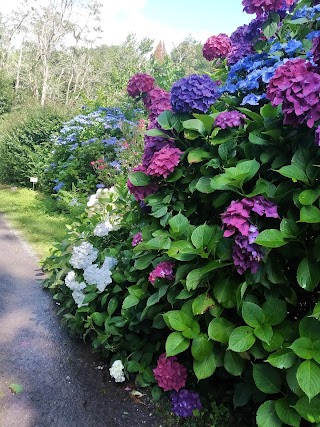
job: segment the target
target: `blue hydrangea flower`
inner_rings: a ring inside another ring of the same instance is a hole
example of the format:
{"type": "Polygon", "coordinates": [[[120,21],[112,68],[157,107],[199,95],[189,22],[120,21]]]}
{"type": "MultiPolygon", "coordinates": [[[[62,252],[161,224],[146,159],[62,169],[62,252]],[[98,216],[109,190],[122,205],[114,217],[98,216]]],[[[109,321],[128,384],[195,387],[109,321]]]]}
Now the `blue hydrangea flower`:
{"type": "Polygon", "coordinates": [[[252,93],[247,95],[242,99],[241,105],[259,105],[259,102],[260,100],[265,98],[266,96],[266,94],[265,93],[260,95],[257,95],[252,93]]]}
{"type": "Polygon", "coordinates": [[[209,109],[219,97],[220,95],[217,84],[207,75],[200,75],[194,74],[179,80],[173,84],[170,95],[170,99],[172,110],[176,113],[192,113],[190,112],[206,113],[209,109]]]}

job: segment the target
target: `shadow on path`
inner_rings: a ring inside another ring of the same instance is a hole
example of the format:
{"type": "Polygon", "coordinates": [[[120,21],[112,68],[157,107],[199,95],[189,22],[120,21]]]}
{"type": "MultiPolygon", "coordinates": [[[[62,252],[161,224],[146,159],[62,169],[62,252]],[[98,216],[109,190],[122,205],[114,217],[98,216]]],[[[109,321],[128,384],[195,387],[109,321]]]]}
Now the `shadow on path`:
{"type": "Polygon", "coordinates": [[[124,389],[125,385],[118,385],[111,381],[107,367],[101,370],[96,367],[103,365],[98,355],[93,353],[90,347],[71,338],[59,323],[56,312],[56,307],[50,295],[40,287],[41,271],[37,265],[34,257],[27,247],[5,223],[2,215],[0,215],[0,390],[0,427],[143,427],[166,427],[152,412],[152,407],[135,403],[124,389]],[[24,388],[21,393],[13,395],[8,387],[13,383],[20,384],[24,388]]]}

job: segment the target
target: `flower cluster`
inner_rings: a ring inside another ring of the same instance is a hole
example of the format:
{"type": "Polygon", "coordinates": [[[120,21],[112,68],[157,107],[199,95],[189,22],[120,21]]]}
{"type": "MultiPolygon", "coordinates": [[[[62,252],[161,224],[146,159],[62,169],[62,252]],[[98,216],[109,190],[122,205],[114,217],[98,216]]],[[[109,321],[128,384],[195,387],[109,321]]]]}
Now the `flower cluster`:
{"type": "Polygon", "coordinates": [[[299,58],[288,60],[279,67],[270,81],[267,92],[267,98],[270,99],[272,105],[275,106],[282,104],[282,108],[284,116],[284,123],[296,126],[299,124],[306,123],[308,127],[313,128],[315,121],[320,120],[320,105],[319,101],[320,83],[320,75],[313,71],[311,63],[299,58]]]}
{"type": "Polygon", "coordinates": [[[151,76],[147,74],[142,73],[138,73],[134,75],[130,78],[130,79],[127,86],[127,92],[130,97],[135,98],[136,98],[147,92],[154,88],[154,78],[151,76]]]}
{"type": "Polygon", "coordinates": [[[88,305],[83,303],[85,296],[85,295],[82,291],[86,288],[86,284],[83,282],[78,282],[76,279],[76,273],[72,270],[73,271],[69,271],[65,278],[65,284],[69,289],[73,291],[72,296],[74,300],[78,307],[79,308],[88,305]]]}
{"type": "Polygon", "coordinates": [[[215,126],[217,126],[223,129],[225,129],[228,127],[238,127],[242,125],[244,120],[246,117],[245,115],[237,111],[233,111],[229,112],[225,112],[219,113],[215,120],[215,126]]]}
{"type": "Polygon", "coordinates": [[[93,264],[88,267],[84,270],[83,276],[86,282],[90,285],[95,285],[99,291],[99,292],[103,292],[105,290],[106,286],[112,283],[112,279],[111,274],[112,276],[111,268],[117,264],[117,259],[110,257],[106,257],[100,269],[97,264],[93,264]]]}
{"type": "Polygon", "coordinates": [[[166,145],[158,151],[155,152],[148,167],[147,171],[148,175],[156,176],[166,178],[173,172],[175,168],[178,164],[180,160],[180,158],[183,153],[177,148],[170,147],[169,145],[166,145]]]}
{"type": "Polygon", "coordinates": [[[170,97],[168,92],[158,87],[155,87],[147,93],[145,97],[143,98],[144,104],[149,114],[149,119],[154,122],[162,112],[166,110],[171,110],[170,97]]]}
{"type": "Polygon", "coordinates": [[[259,233],[257,227],[253,225],[250,219],[251,211],[260,216],[265,216],[271,218],[278,218],[277,206],[268,200],[261,196],[256,196],[252,198],[245,198],[240,201],[233,201],[221,216],[224,230],[224,237],[229,237],[235,234],[235,239],[233,247],[233,260],[238,273],[242,274],[250,268],[252,273],[256,273],[259,266],[259,262],[263,259],[263,254],[258,245],[253,244],[259,233]]]}
{"type": "Polygon", "coordinates": [[[145,135],[144,139],[145,143],[143,155],[142,160],[142,165],[147,169],[150,164],[151,160],[156,151],[160,151],[163,147],[168,146],[175,148],[175,144],[172,140],[168,138],[158,137],[154,137],[146,135],[145,135]]]}
{"type": "Polygon", "coordinates": [[[115,381],[116,382],[124,382],[125,380],[124,371],[124,367],[121,361],[122,360],[115,360],[112,365],[109,369],[110,375],[115,381]]]}
{"type": "Polygon", "coordinates": [[[96,236],[100,237],[104,237],[108,235],[110,231],[118,230],[120,227],[119,222],[119,218],[113,217],[115,216],[111,217],[110,215],[102,222],[97,224],[94,230],[93,234],[96,236]]]}
{"type": "Polygon", "coordinates": [[[98,251],[91,243],[84,241],[78,246],[74,246],[72,250],[72,254],[69,262],[74,268],[79,269],[84,269],[88,267],[90,265],[96,260],[98,255],[98,251]]]}
{"type": "MultiPolygon", "coordinates": [[[[136,201],[142,201],[149,195],[155,193],[158,189],[158,185],[156,184],[151,184],[143,186],[136,186],[131,183],[130,179],[128,179],[127,182],[127,186],[130,193],[135,197],[136,201]]],[[[140,165],[134,168],[134,172],[140,171],[146,173],[147,171],[145,167],[141,165],[140,165]]]]}
{"type": "Polygon", "coordinates": [[[198,393],[188,390],[184,389],[180,389],[179,392],[173,391],[171,394],[172,411],[177,415],[183,417],[188,417],[193,415],[193,410],[200,410],[202,406],[199,397],[198,393]]]}
{"type": "Polygon", "coordinates": [[[231,49],[231,42],[229,37],[225,34],[222,33],[217,36],[211,36],[205,43],[203,47],[203,57],[209,61],[211,61],[216,58],[226,58],[231,49]]]}
{"type": "Polygon", "coordinates": [[[142,234],[143,233],[140,232],[136,233],[133,237],[132,242],[132,246],[134,247],[136,246],[143,241],[142,234]]]}
{"type": "Polygon", "coordinates": [[[182,387],[185,387],[187,376],[187,371],[185,367],[177,361],[177,357],[173,356],[168,357],[167,358],[165,352],[158,357],[157,367],[153,371],[154,376],[157,382],[159,387],[166,391],[174,390],[178,392],[182,387]]]}
{"type": "Polygon", "coordinates": [[[169,261],[165,261],[158,264],[156,268],[152,271],[150,272],[149,277],[149,282],[153,284],[154,284],[156,279],[159,278],[164,278],[168,280],[173,280],[174,278],[174,274],[173,270],[175,265],[174,262],[169,261]]]}
{"type": "Polygon", "coordinates": [[[218,89],[218,85],[207,75],[200,75],[194,74],[181,79],[174,83],[171,90],[170,101],[171,99],[172,110],[176,113],[192,113],[190,112],[206,113],[214,102],[218,99],[220,95],[218,89]]]}
{"type": "Polygon", "coordinates": [[[313,38],[313,43],[312,47],[311,52],[313,55],[313,61],[319,68],[320,66],[320,36],[313,38]]]}
{"type": "Polygon", "coordinates": [[[281,9],[287,9],[294,4],[296,0],[242,0],[242,4],[246,13],[252,14],[256,14],[259,16],[269,12],[277,11],[281,9]]]}

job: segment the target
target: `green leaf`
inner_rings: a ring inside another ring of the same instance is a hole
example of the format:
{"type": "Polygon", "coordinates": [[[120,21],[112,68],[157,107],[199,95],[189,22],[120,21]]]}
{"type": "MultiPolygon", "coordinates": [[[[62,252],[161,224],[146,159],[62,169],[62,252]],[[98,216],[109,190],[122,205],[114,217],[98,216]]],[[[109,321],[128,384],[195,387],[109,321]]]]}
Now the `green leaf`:
{"type": "Polygon", "coordinates": [[[277,415],[275,408],[275,402],[270,400],[265,402],[258,408],[258,409],[256,417],[257,426],[260,427],[279,427],[283,426],[281,421],[277,415]]]}
{"type": "Polygon", "coordinates": [[[128,361],[126,367],[127,371],[132,373],[140,371],[141,367],[140,363],[134,360],[130,360],[132,361],[128,361]]]}
{"type": "Polygon", "coordinates": [[[274,119],[278,116],[279,112],[279,108],[277,107],[273,107],[270,102],[269,104],[265,104],[262,108],[261,106],[260,112],[261,116],[266,119],[274,119]]]}
{"type": "Polygon", "coordinates": [[[23,386],[19,384],[15,383],[13,383],[9,385],[9,387],[12,393],[14,394],[18,394],[22,392],[23,390],[23,386]]]}
{"type": "Polygon", "coordinates": [[[206,275],[208,273],[215,270],[223,267],[229,264],[224,263],[221,263],[220,261],[212,261],[205,265],[204,267],[193,270],[188,273],[186,280],[186,287],[188,291],[193,290],[197,288],[201,281],[206,275]]]}
{"type": "Polygon", "coordinates": [[[303,397],[298,400],[298,401],[293,407],[304,419],[312,423],[319,422],[320,422],[320,410],[319,412],[320,404],[320,400],[318,397],[314,397],[310,402],[307,397],[303,395],[303,397]]]}
{"type": "Polygon", "coordinates": [[[282,232],[276,229],[266,229],[268,230],[263,230],[258,236],[255,241],[256,244],[266,247],[273,248],[277,248],[282,246],[286,244],[287,243],[284,239],[282,232]]]}
{"type": "Polygon", "coordinates": [[[296,237],[299,233],[299,226],[296,222],[292,220],[287,218],[283,218],[280,224],[280,230],[284,238],[292,238],[296,237]]]}
{"type": "Polygon", "coordinates": [[[245,160],[247,161],[242,161],[238,163],[235,167],[225,168],[225,174],[228,178],[240,183],[240,182],[244,182],[249,180],[254,177],[260,168],[260,163],[255,160],[245,160]]]}
{"type": "Polygon", "coordinates": [[[213,236],[214,232],[212,228],[206,224],[202,224],[194,229],[191,236],[191,240],[194,246],[198,249],[203,249],[207,247],[211,240],[213,236]]]}
{"type": "Polygon", "coordinates": [[[184,312],[180,310],[173,310],[163,314],[163,317],[167,325],[173,329],[177,331],[183,331],[190,327],[193,320],[193,318],[189,316],[184,312]]]}
{"type": "Polygon", "coordinates": [[[253,333],[253,329],[249,327],[245,326],[242,326],[235,328],[232,332],[229,338],[229,349],[234,351],[237,352],[244,352],[251,348],[254,343],[255,343],[256,339],[253,333]]]}
{"type": "Polygon", "coordinates": [[[102,313],[98,312],[93,312],[95,313],[92,313],[90,317],[91,317],[94,323],[98,326],[102,326],[104,324],[105,318],[102,313]]]}
{"type": "Polygon", "coordinates": [[[307,360],[302,362],[297,371],[297,379],[298,383],[302,390],[303,390],[310,400],[314,397],[320,393],[320,369],[319,365],[311,360],[307,360]]]}
{"type": "Polygon", "coordinates": [[[191,119],[184,121],[182,124],[184,129],[198,132],[201,135],[206,135],[206,129],[202,121],[201,121],[197,119],[191,119]]]}
{"type": "Polygon", "coordinates": [[[145,135],[149,136],[158,137],[169,138],[169,136],[164,132],[156,128],[154,128],[145,131],[145,135]]]}
{"type": "Polygon", "coordinates": [[[213,126],[214,122],[214,117],[204,114],[200,114],[194,113],[194,117],[199,120],[203,123],[208,134],[210,132],[213,126]]]}
{"type": "Polygon", "coordinates": [[[300,222],[309,223],[319,223],[320,221],[320,211],[316,206],[312,205],[308,206],[303,206],[300,211],[300,222]]]}
{"type": "Polygon", "coordinates": [[[137,171],[139,172],[133,172],[130,174],[129,175],[129,179],[131,183],[135,186],[145,186],[149,184],[150,182],[150,177],[143,173],[144,172],[137,171]]]}
{"type": "Polygon", "coordinates": [[[192,305],[193,314],[196,315],[204,314],[209,308],[214,306],[215,304],[214,300],[207,294],[209,293],[205,293],[198,296],[193,300],[192,305]]]}
{"type": "Polygon", "coordinates": [[[319,190],[316,191],[311,189],[310,189],[302,191],[299,195],[299,202],[303,205],[312,205],[319,196],[319,190]]]}
{"type": "Polygon", "coordinates": [[[225,344],[227,344],[229,340],[229,338],[235,326],[233,323],[228,320],[224,318],[215,318],[209,323],[208,330],[208,334],[210,338],[211,339],[218,342],[225,344]]]}
{"type": "Polygon", "coordinates": [[[146,307],[149,307],[155,304],[157,304],[166,293],[169,286],[170,285],[164,285],[160,287],[157,292],[151,295],[148,299],[146,303],[146,307]]]}
{"type": "Polygon", "coordinates": [[[272,337],[269,343],[263,342],[262,343],[263,348],[269,352],[269,353],[273,351],[278,350],[282,345],[284,341],[284,337],[278,332],[274,332],[272,337]]]}
{"type": "Polygon", "coordinates": [[[157,120],[163,130],[170,130],[174,128],[178,128],[180,124],[180,122],[179,117],[172,112],[173,111],[165,110],[158,116],[157,120]]]}
{"type": "Polygon", "coordinates": [[[281,389],[281,377],[279,373],[276,369],[271,366],[263,364],[255,364],[253,367],[253,378],[256,385],[258,389],[267,394],[279,393],[281,389]]]}
{"type": "Polygon", "coordinates": [[[259,145],[265,145],[269,144],[269,141],[265,139],[262,138],[258,133],[252,132],[250,133],[249,134],[249,140],[252,144],[259,145]]]}
{"type": "Polygon", "coordinates": [[[211,193],[215,190],[211,187],[211,178],[203,176],[198,181],[196,185],[196,188],[199,192],[207,194],[211,193]]]}
{"type": "Polygon", "coordinates": [[[266,322],[272,326],[277,325],[283,322],[287,315],[287,308],[286,303],[282,300],[275,298],[272,297],[267,299],[265,303],[262,305],[262,309],[266,317],[266,322]]]}
{"type": "Polygon", "coordinates": [[[188,261],[193,259],[197,256],[197,252],[193,245],[188,241],[186,240],[180,240],[172,243],[167,253],[169,257],[182,261],[188,261]]]}
{"type": "Polygon", "coordinates": [[[224,278],[216,280],[215,281],[213,289],[213,293],[215,298],[223,307],[227,308],[231,308],[236,306],[236,290],[238,285],[229,276],[228,278],[224,278]]]}
{"type": "Polygon", "coordinates": [[[214,354],[213,353],[209,355],[208,356],[208,357],[200,361],[198,360],[194,360],[193,363],[193,370],[198,380],[209,378],[211,376],[212,376],[215,371],[216,367],[216,362],[214,354]]]}
{"type": "Polygon", "coordinates": [[[320,264],[315,261],[309,257],[304,257],[301,261],[298,267],[297,274],[297,280],[300,286],[308,291],[313,291],[319,283],[320,279],[320,264]]]}
{"type": "Polygon", "coordinates": [[[165,346],[167,356],[174,356],[185,351],[189,346],[190,344],[190,340],[184,337],[181,333],[182,332],[172,332],[167,338],[165,346]]]}
{"type": "Polygon", "coordinates": [[[268,39],[269,39],[274,36],[274,35],[277,31],[278,27],[278,23],[269,19],[263,23],[262,27],[264,36],[268,39]]]}
{"type": "Polygon", "coordinates": [[[153,386],[151,391],[152,397],[152,398],[155,402],[159,401],[159,400],[161,397],[163,392],[161,388],[156,385],[154,386],[153,386]]]}
{"type": "Polygon", "coordinates": [[[213,353],[213,342],[209,340],[209,337],[205,334],[203,334],[192,340],[191,352],[194,359],[201,361],[205,359],[210,355],[213,353]]]}
{"type": "Polygon", "coordinates": [[[270,341],[273,335],[273,332],[272,327],[268,324],[266,323],[262,325],[255,328],[254,331],[255,336],[261,340],[262,341],[268,343],[266,344],[270,343],[270,341]]]}
{"type": "Polygon", "coordinates": [[[155,254],[146,254],[135,260],[134,267],[135,268],[138,270],[144,270],[149,267],[149,266],[153,260],[156,256],[155,254]]]}
{"type": "Polygon", "coordinates": [[[124,309],[125,310],[135,306],[139,303],[140,300],[137,296],[133,295],[129,295],[123,300],[122,309],[124,309]]]}
{"type": "Polygon", "coordinates": [[[251,302],[244,302],[242,306],[242,316],[246,324],[252,327],[257,327],[261,326],[264,322],[265,320],[265,316],[261,308],[257,305],[251,302]]]}
{"type": "Polygon", "coordinates": [[[96,293],[87,293],[89,294],[85,294],[85,298],[84,299],[83,304],[86,304],[91,302],[99,295],[96,293]]]}
{"type": "Polygon", "coordinates": [[[112,316],[116,310],[118,306],[118,298],[116,297],[112,297],[108,303],[107,311],[109,316],[112,316]]]}
{"type": "Polygon", "coordinates": [[[285,423],[287,425],[294,427],[300,427],[300,424],[301,418],[294,408],[292,408],[293,402],[286,398],[281,398],[283,399],[280,399],[275,402],[275,406],[276,412],[281,421],[285,423]]]}
{"type": "Polygon", "coordinates": [[[169,220],[170,232],[180,235],[184,233],[187,229],[189,225],[189,221],[183,214],[179,213],[178,214],[174,216],[169,220]]]}
{"type": "Polygon", "coordinates": [[[303,169],[300,168],[297,164],[293,163],[293,164],[287,166],[283,166],[283,167],[276,171],[277,172],[284,176],[288,178],[291,178],[294,182],[299,181],[301,181],[305,183],[305,184],[309,184],[309,181],[306,174],[303,169]]]}
{"type": "Polygon", "coordinates": [[[267,358],[267,362],[268,362],[273,366],[279,369],[287,369],[294,365],[295,361],[296,361],[296,357],[293,352],[289,349],[281,349],[273,353],[267,358]]]}
{"type": "Polygon", "coordinates": [[[238,106],[237,110],[241,111],[243,113],[247,116],[251,118],[261,127],[263,127],[264,121],[263,123],[263,119],[260,115],[260,114],[254,112],[246,108],[239,108],[238,106]]]}
{"type": "Polygon", "coordinates": [[[224,362],[224,366],[227,371],[228,372],[232,375],[237,376],[241,375],[245,367],[245,361],[239,354],[229,350],[227,350],[225,354],[224,362]]]}
{"type": "Polygon", "coordinates": [[[319,321],[314,318],[310,317],[305,317],[300,321],[299,328],[299,332],[300,336],[307,337],[311,339],[313,341],[320,340],[320,334],[319,321]]]}
{"type": "Polygon", "coordinates": [[[295,354],[299,357],[303,359],[312,359],[313,357],[313,343],[310,338],[306,337],[300,337],[294,341],[290,347],[295,354]]]}

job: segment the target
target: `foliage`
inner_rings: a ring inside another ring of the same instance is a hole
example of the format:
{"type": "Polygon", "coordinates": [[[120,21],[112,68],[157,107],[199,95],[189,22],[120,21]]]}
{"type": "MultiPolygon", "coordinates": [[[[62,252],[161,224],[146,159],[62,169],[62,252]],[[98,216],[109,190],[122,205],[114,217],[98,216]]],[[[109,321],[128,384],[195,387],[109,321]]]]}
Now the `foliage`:
{"type": "Polygon", "coordinates": [[[17,113],[10,116],[10,125],[1,136],[0,143],[0,182],[29,186],[29,181],[31,176],[37,176],[42,183],[43,171],[43,164],[45,164],[51,150],[50,138],[53,132],[58,131],[64,117],[61,113],[52,108],[44,109],[32,109],[29,111],[24,111],[23,114],[17,113]]]}
{"type": "MultiPolygon", "coordinates": [[[[320,121],[310,124],[293,95],[282,99],[287,111],[293,98],[296,103],[291,109],[300,119],[293,125],[284,123],[286,110],[270,103],[266,97],[267,86],[280,66],[286,67],[295,56],[312,59],[310,33],[317,29],[318,8],[302,20],[293,15],[270,13],[261,30],[267,40],[258,40],[254,47],[260,52],[245,57],[232,66],[220,90],[220,99],[211,107],[204,102],[198,112],[175,113],[170,110],[163,111],[146,132],[148,137],[158,139],[144,149],[154,152],[129,177],[129,188],[138,200],[131,199],[122,183],[110,192],[99,192],[91,203],[92,208],[70,227],[67,237],[44,263],[49,275],[46,284],[55,294],[66,322],[77,333],[91,340],[95,348],[100,348],[111,361],[121,360],[128,376],[133,373],[138,386],[152,386],[153,396],[158,399],[162,392],[156,382],[152,371],[160,354],[176,358],[189,370],[185,388],[205,393],[216,388],[227,403],[238,409],[248,404],[256,408],[256,424],[260,427],[319,425],[320,367],[319,305],[320,261],[319,255],[320,197],[319,177],[320,147],[314,135],[320,121]],[[117,258],[112,268],[112,280],[101,293],[94,284],[85,282],[85,268],[75,268],[72,258],[83,242],[90,251],[83,259],[101,269],[107,257],[117,258]],[[173,172],[167,175],[168,167],[160,161],[159,151],[176,150],[183,152],[173,172]],[[81,303],[71,295],[66,277],[72,270],[81,289],[81,303]],[[238,110],[247,117],[230,115],[226,121],[218,119],[219,114],[238,110]],[[107,234],[98,236],[94,229],[102,222],[109,226],[107,234]],[[289,39],[302,41],[287,49],[289,39]],[[285,47],[276,47],[275,33],[285,47]],[[151,174],[156,164],[159,173],[151,174]],[[223,129],[216,124],[227,123],[223,129]]],[[[184,79],[175,83],[176,93],[175,105],[182,105],[186,96],[198,104],[208,95],[199,84],[194,91],[185,92],[184,79]]],[[[311,91],[299,101],[306,111],[317,111],[311,91]]],[[[295,94],[309,81],[298,75],[293,84],[295,94]]],[[[301,14],[313,2],[306,0],[298,3],[295,13],[301,14]]],[[[221,62],[221,79],[225,71],[225,62],[221,62]]],[[[320,71],[313,65],[313,74],[320,71]]]]}
{"type": "MultiPolygon", "coordinates": [[[[52,150],[44,164],[46,171],[45,188],[47,192],[58,192],[62,189],[70,192],[74,186],[78,191],[86,194],[95,189],[97,179],[102,186],[112,186],[118,175],[126,172],[135,165],[141,155],[139,151],[142,133],[136,123],[127,119],[122,111],[118,108],[98,107],[94,109],[84,109],[83,113],[74,117],[63,125],[59,133],[51,138],[52,150]]],[[[136,117],[140,111],[135,110],[136,117]]]]}

